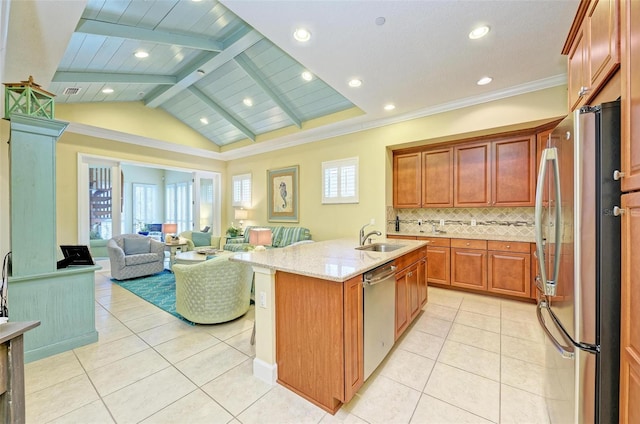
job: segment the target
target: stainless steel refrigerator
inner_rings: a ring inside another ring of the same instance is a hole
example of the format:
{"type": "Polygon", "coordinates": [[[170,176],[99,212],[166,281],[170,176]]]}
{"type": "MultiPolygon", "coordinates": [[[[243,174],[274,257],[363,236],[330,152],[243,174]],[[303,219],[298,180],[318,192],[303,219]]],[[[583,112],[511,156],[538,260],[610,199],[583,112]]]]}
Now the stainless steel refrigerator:
{"type": "Polygon", "coordinates": [[[620,166],[620,101],[594,106],[586,106],[566,117],[550,135],[546,149],[542,152],[537,186],[535,214],[538,273],[536,284],[538,288],[538,319],[545,335],[546,350],[545,381],[545,398],[551,423],[618,423],[620,324],[620,220],[613,208],[620,203],[620,185],[614,173],[620,166]]]}

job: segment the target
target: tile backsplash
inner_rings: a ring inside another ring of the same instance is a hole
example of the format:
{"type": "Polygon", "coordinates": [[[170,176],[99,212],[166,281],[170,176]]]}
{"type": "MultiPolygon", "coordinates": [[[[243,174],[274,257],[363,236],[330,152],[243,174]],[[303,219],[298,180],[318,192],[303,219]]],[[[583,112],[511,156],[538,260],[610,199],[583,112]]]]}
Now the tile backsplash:
{"type": "Polygon", "coordinates": [[[387,206],[387,234],[395,233],[395,220],[397,215],[400,220],[400,232],[420,234],[421,232],[430,233],[433,225],[449,234],[473,235],[498,235],[521,236],[529,238],[535,236],[534,227],[534,207],[496,208],[431,208],[409,209],[396,209],[387,206]],[[440,220],[444,220],[444,226],[440,226],[440,220]],[[471,224],[475,219],[475,227],[471,224]],[[418,225],[420,219],[423,225],[418,225]]]}

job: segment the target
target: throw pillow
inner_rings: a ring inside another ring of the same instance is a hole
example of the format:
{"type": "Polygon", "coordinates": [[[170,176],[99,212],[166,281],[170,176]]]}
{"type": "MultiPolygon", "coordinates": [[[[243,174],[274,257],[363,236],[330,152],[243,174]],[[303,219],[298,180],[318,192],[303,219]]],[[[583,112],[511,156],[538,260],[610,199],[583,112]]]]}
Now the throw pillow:
{"type": "Polygon", "coordinates": [[[146,253],[150,253],[150,239],[145,237],[146,238],[124,238],[124,249],[125,255],[130,255],[146,253]]]}
{"type": "Polygon", "coordinates": [[[192,240],[194,244],[195,247],[206,246],[210,246],[211,244],[211,234],[209,233],[197,232],[192,232],[192,240]]]}

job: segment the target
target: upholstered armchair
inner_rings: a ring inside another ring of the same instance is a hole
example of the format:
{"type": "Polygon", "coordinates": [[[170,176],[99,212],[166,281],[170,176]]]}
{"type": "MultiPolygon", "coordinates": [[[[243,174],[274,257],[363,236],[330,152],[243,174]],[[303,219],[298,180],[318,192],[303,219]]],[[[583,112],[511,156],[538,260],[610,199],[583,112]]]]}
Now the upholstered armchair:
{"type": "Polygon", "coordinates": [[[187,251],[194,250],[200,248],[210,248],[221,249],[221,237],[217,236],[214,236],[210,233],[206,233],[194,231],[185,231],[181,233],[180,232],[179,237],[187,242],[187,251]]]}
{"type": "Polygon", "coordinates": [[[185,318],[193,322],[203,324],[211,324],[229,321],[244,315],[250,307],[250,295],[253,276],[253,271],[250,265],[228,260],[228,255],[207,260],[194,265],[176,264],[172,267],[176,281],[176,311],[185,318]]]}
{"type": "Polygon", "coordinates": [[[107,249],[110,260],[110,265],[112,278],[119,280],[134,278],[154,274],[163,271],[164,267],[164,253],[165,247],[164,243],[158,241],[145,236],[134,234],[127,234],[123,235],[115,236],[107,242],[107,249]]]}

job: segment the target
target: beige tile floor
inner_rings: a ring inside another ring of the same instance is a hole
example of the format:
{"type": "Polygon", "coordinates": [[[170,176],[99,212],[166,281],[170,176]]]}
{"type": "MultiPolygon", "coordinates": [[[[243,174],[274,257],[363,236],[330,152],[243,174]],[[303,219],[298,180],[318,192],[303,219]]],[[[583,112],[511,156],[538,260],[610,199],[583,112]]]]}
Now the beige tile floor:
{"type": "Polygon", "coordinates": [[[540,342],[543,337],[536,322],[534,305],[433,288],[429,288],[429,301],[424,311],[352,401],[333,416],[279,385],[270,386],[252,377],[253,348],[249,343],[253,322],[253,308],[246,316],[226,324],[211,326],[191,326],[154,307],[111,282],[106,271],[96,275],[96,326],[99,333],[99,342],[27,364],[25,368],[27,423],[334,423],[547,423],[541,380],[544,355],[540,342]]]}

